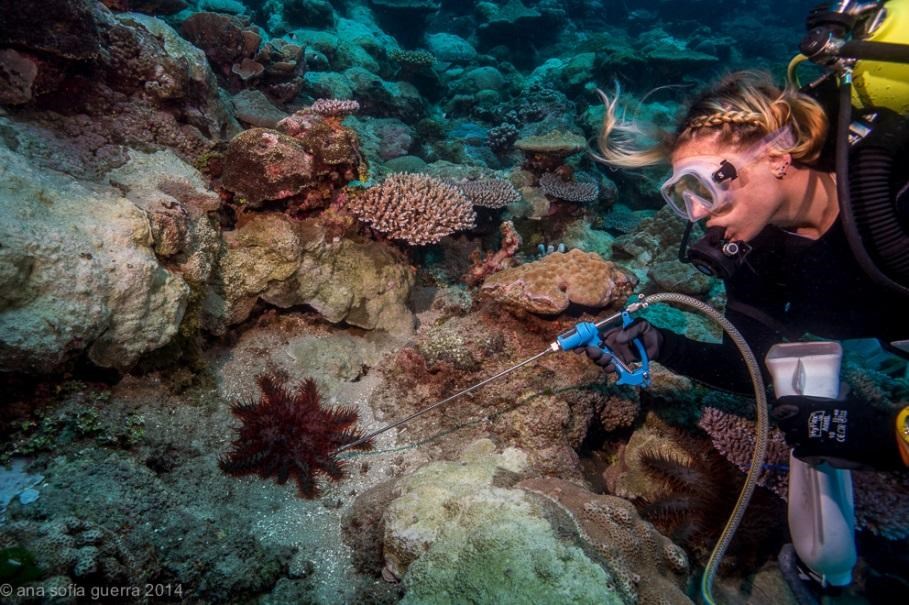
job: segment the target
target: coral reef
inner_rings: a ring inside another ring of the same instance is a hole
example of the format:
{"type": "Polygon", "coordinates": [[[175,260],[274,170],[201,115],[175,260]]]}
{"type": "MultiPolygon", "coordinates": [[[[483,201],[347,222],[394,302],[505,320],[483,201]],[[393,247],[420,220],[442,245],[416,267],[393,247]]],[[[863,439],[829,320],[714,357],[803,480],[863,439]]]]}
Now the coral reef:
{"type": "Polygon", "coordinates": [[[370,188],[360,195],[353,196],[347,205],[347,209],[374,229],[392,238],[417,246],[435,243],[454,232],[471,228],[475,225],[476,215],[470,203],[455,187],[435,178],[424,175],[397,173],[389,176],[379,185],[370,188]]]}
{"type": "MultiPolygon", "coordinates": [[[[306,379],[295,389],[291,390],[285,377],[263,375],[256,378],[262,394],[257,403],[233,403],[231,410],[242,424],[228,454],[220,459],[219,464],[222,470],[233,475],[257,474],[263,478],[274,478],[282,485],[291,477],[295,480],[299,493],[303,498],[312,499],[321,495],[316,480],[320,474],[335,482],[344,479],[344,462],[338,458],[338,449],[358,441],[362,435],[354,428],[358,415],[354,409],[344,407],[328,409],[323,407],[316,383],[311,379],[306,379]]],[[[352,449],[366,450],[372,447],[369,440],[355,445],[352,449]]]]}
{"type": "Polygon", "coordinates": [[[549,315],[562,313],[571,303],[587,307],[601,308],[619,304],[631,293],[636,281],[617,266],[594,253],[586,253],[580,250],[572,250],[566,253],[557,252],[546,256],[540,260],[502,271],[486,279],[480,291],[497,302],[540,314],[549,315]]]}
{"type": "MultiPolygon", "coordinates": [[[[687,83],[705,80],[720,64],[731,69],[777,65],[800,34],[804,16],[796,5],[734,2],[735,16],[703,10],[704,2],[597,3],[590,0],[352,0],[6,0],[0,8],[0,376],[16,388],[36,382],[36,394],[3,407],[4,454],[28,456],[29,492],[9,502],[0,530],[0,568],[17,556],[30,571],[17,578],[36,589],[165,583],[187,591],[173,600],[208,603],[491,602],[674,603],[687,574],[685,559],[622,503],[540,475],[583,482],[580,454],[605,431],[612,447],[654,406],[691,426],[699,405],[722,402],[654,364],[654,384],[643,394],[617,386],[583,355],[554,354],[382,436],[383,454],[358,458],[342,488],[316,503],[316,476],[340,477],[330,435],[353,439],[353,412],[324,409],[319,402],[349,402],[370,426],[403,417],[545,350],[555,335],[624,299],[636,282],[608,260],[627,261],[644,289],[674,289],[724,303],[720,286],[674,261],[682,224],[668,212],[655,213],[658,170],[615,176],[620,192],[584,152],[599,130],[604,109],[590,94],[592,87],[618,78],[638,120],[665,125],[677,111],[678,89],[645,92],[683,75],[687,83]],[[264,481],[226,481],[212,461],[236,420],[224,403],[245,400],[234,409],[244,424],[224,467],[297,482],[296,490],[264,481]],[[317,377],[293,392],[269,377],[265,395],[253,394],[256,375],[280,371],[317,377]],[[571,250],[519,265],[546,243],[571,250]],[[529,475],[544,495],[514,485],[529,475]],[[256,458],[254,448],[282,438],[280,445],[256,458]],[[342,517],[349,548],[338,541],[342,517]],[[600,212],[619,198],[619,210],[600,212]]],[[[677,478],[696,478],[713,494],[732,494],[731,481],[694,460],[718,458],[647,423],[620,447],[610,486],[706,525],[704,510],[722,503],[698,496],[677,478]]],[[[861,527],[891,539],[906,537],[905,476],[854,474],[861,527]]],[[[875,406],[906,399],[901,367],[864,370],[844,364],[844,376],[875,406]]],[[[653,320],[693,336],[713,335],[698,318],[667,308],[647,310],[653,320]]],[[[723,442],[733,458],[748,450],[736,436],[723,442]]],[[[728,434],[749,428],[719,421],[728,434]]]]}

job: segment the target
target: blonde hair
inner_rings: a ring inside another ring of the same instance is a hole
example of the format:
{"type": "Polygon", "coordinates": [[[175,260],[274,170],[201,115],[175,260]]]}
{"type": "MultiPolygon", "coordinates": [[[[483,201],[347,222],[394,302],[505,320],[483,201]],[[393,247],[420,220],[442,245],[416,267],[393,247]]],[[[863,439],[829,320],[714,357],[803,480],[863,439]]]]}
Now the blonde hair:
{"type": "Polygon", "coordinates": [[[790,154],[795,162],[809,164],[819,158],[827,133],[828,121],[824,110],[815,100],[791,87],[779,89],[767,73],[743,71],[729,74],[693,100],[675,132],[656,130],[648,133],[633,120],[629,121],[616,113],[621,92],[618,86],[612,98],[597,90],[605,106],[603,122],[597,141],[600,154],[592,154],[596,160],[614,167],[639,168],[667,162],[673,150],[688,140],[715,135],[720,143],[740,148],[750,145],[768,134],[789,125],[796,141],[791,147],[780,150],[790,154]],[[641,142],[648,137],[656,143],[641,142]]]}

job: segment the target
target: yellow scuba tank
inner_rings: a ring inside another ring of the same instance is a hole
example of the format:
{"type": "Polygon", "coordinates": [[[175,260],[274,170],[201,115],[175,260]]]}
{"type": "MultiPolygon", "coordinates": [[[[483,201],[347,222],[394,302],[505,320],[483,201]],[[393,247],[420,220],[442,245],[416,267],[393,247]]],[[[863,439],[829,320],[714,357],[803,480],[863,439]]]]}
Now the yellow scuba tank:
{"type": "MultiPolygon", "coordinates": [[[[856,63],[853,73],[852,102],[857,107],[886,107],[903,115],[909,115],[909,64],[862,60],[856,63]]],[[[909,0],[888,0],[883,7],[883,18],[872,19],[868,26],[871,31],[861,39],[868,41],[909,45],[909,0]]]]}

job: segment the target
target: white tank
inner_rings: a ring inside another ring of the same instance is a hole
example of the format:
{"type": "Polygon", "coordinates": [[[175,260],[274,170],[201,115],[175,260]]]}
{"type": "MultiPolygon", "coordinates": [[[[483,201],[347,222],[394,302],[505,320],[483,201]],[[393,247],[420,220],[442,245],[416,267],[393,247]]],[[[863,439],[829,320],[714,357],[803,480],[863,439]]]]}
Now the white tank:
{"type": "MultiPolygon", "coordinates": [[[[800,559],[826,584],[843,587],[851,582],[853,569],[857,559],[854,536],[855,524],[853,491],[850,471],[834,468],[826,464],[813,466],[795,458],[790,452],[790,470],[788,500],[788,521],[794,548],[800,559]]],[[[764,360],[773,378],[774,391],[777,397],[788,395],[805,395],[836,399],[839,394],[839,374],[842,355],[842,347],[836,342],[781,343],[772,347],[764,360]]]]}

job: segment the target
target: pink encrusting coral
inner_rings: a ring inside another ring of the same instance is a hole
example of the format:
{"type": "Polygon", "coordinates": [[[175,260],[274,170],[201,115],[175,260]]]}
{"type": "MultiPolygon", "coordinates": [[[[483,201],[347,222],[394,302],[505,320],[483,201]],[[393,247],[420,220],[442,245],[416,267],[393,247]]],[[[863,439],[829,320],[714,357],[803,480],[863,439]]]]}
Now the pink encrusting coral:
{"type": "Polygon", "coordinates": [[[502,238],[499,251],[489,251],[482,257],[479,249],[471,253],[470,259],[473,263],[471,267],[463,277],[464,282],[471,286],[481,283],[487,276],[515,265],[515,256],[522,244],[522,239],[516,230],[512,221],[504,221],[500,227],[502,238]]]}
{"type": "Polygon", "coordinates": [[[347,209],[362,221],[371,225],[375,230],[412,245],[435,244],[450,233],[475,227],[476,215],[470,203],[457,188],[433,177],[417,174],[395,173],[386,178],[381,184],[367,189],[363,194],[350,199],[347,209]]]}

